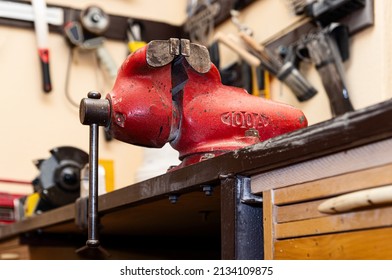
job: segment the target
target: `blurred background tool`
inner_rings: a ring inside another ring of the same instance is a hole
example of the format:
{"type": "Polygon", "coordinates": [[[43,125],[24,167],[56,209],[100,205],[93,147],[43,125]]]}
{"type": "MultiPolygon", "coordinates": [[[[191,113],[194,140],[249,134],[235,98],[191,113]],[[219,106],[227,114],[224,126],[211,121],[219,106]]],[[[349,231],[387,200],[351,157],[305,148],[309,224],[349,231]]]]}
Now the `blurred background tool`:
{"type": "Polygon", "coordinates": [[[240,32],[239,35],[245,44],[249,52],[238,44],[234,39],[218,31],[215,35],[216,40],[223,43],[237,53],[244,60],[250,65],[257,67],[260,66],[268,71],[288,86],[295,95],[299,101],[305,101],[311,98],[317,93],[316,89],[312,86],[294,66],[289,60],[285,63],[277,56],[267,49],[258,44],[254,39],[247,34],[240,32]]]}
{"type": "Polygon", "coordinates": [[[368,0],[290,0],[289,3],[292,10],[298,15],[303,15],[311,19],[311,24],[315,26],[309,31],[300,35],[296,41],[279,47],[287,50],[286,60],[292,61],[298,69],[300,61],[310,62],[314,64],[317,70],[329,100],[332,116],[338,116],[355,109],[351,103],[345,77],[345,72],[343,63],[349,58],[349,40],[350,32],[348,26],[337,22],[355,11],[365,7],[368,0]]]}
{"type": "Polygon", "coordinates": [[[72,47],[76,46],[81,47],[84,42],[84,38],[83,31],[81,24],[77,21],[68,21],[64,26],[64,32],[72,47]]]}
{"type": "Polygon", "coordinates": [[[96,6],[90,6],[80,12],[81,23],[85,31],[85,36],[86,40],[84,43],[85,47],[87,43],[91,43],[90,49],[91,48],[95,49],[96,54],[100,64],[105,71],[112,80],[116,77],[118,68],[112,57],[104,45],[105,37],[96,37],[102,35],[108,28],[110,24],[110,18],[100,7],[96,6]]]}
{"type": "Polygon", "coordinates": [[[261,65],[264,68],[290,88],[300,102],[308,100],[314,96],[318,92],[306,79],[299,71],[291,61],[287,61],[283,62],[280,57],[276,55],[268,49],[262,46],[258,43],[250,36],[244,32],[240,32],[240,36],[246,45],[248,49],[252,54],[258,58],[261,65]]]}
{"type": "MultiPolygon", "coordinates": [[[[82,51],[92,52],[94,56],[94,70],[98,69],[100,65],[96,63],[97,59],[96,58],[97,54],[96,49],[104,43],[104,37],[94,37],[86,41],[83,28],[80,22],[75,20],[65,22],[67,23],[64,26],[64,34],[68,43],[69,43],[70,49],[65,82],[65,95],[68,102],[73,106],[78,108],[80,103],[73,99],[69,90],[71,71],[72,65],[74,61],[75,52],[82,51]]],[[[113,76],[115,71],[116,70],[111,70],[113,76]]]]}
{"type": "Polygon", "coordinates": [[[52,89],[52,85],[51,80],[49,64],[49,58],[48,35],[49,31],[47,22],[46,17],[46,5],[45,0],[32,0],[32,2],[34,13],[34,23],[37,41],[38,52],[40,60],[41,66],[42,75],[43,83],[43,89],[45,93],[49,93],[52,89]]]}
{"type": "MultiPolygon", "coordinates": [[[[106,82],[111,85],[115,77],[116,77],[118,68],[112,57],[105,47],[105,39],[101,34],[106,31],[110,23],[109,18],[102,9],[94,6],[91,6],[86,9],[81,11],[79,17],[76,17],[73,13],[69,13],[69,18],[64,26],[64,35],[71,48],[70,49],[65,86],[65,94],[68,101],[75,107],[79,108],[79,102],[73,100],[69,91],[71,71],[74,56],[80,52],[90,52],[93,56],[93,61],[92,63],[95,71],[98,69],[104,70],[104,77],[109,79],[106,82]]],[[[107,141],[111,139],[110,135],[105,134],[107,141]]]]}
{"type": "Polygon", "coordinates": [[[242,81],[241,86],[248,91],[251,95],[259,96],[259,89],[256,73],[256,69],[260,64],[257,58],[249,53],[245,49],[241,47],[240,43],[235,36],[231,36],[231,34],[227,35],[222,32],[217,32],[214,37],[216,41],[223,44],[236,53],[240,56],[241,60],[240,64],[241,70],[241,77],[242,81]]]}
{"type": "Polygon", "coordinates": [[[146,45],[146,44],[147,43],[142,40],[142,29],[141,24],[129,18],[128,23],[127,33],[128,45],[128,49],[129,53],[133,53],[134,52],[140,48],[146,45]]]}
{"type": "Polygon", "coordinates": [[[194,43],[198,43],[205,46],[209,45],[213,35],[214,28],[215,22],[214,18],[219,14],[221,7],[217,2],[213,3],[209,0],[188,0],[187,11],[188,18],[184,26],[184,30],[189,33],[190,40],[194,43]]]}
{"type": "Polygon", "coordinates": [[[238,42],[235,37],[231,36],[228,35],[222,32],[217,32],[215,35],[216,42],[217,41],[221,43],[222,43],[236,53],[251,66],[256,66],[260,65],[260,62],[258,58],[252,54],[251,54],[241,46],[238,42]]]}
{"type": "Polygon", "coordinates": [[[99,35],[104,33],[108,28],[110,23],[110,19],[108,15],[100,7],[93,5],[91,5],[81,11],[80,16],[80,20],[82,25],[87,31],[92,33],[93,34],[97,34],[99,35]]]}
{"type": "Polygon", "coordinates": [[[304,15],[311,18],[316,20],[324,25],[336,20],[344,16],[353,11],[365,6],[367,0],[288,0],[291,6],[296,15],[304,15]]]}
{"type": "MultiPolygon", "coordinates": [[[[244,65],[244,67],[250,67],[250,80],[249,91],[252,95],[259,96],[262,90],[262,96],[267,99],[271,98],[270,94],[269,81],[269,75],[268,71],[264,71],[260,66],[244,65]]],[[[247,34],[252,37],[254,35],[253,30],[239,20],[240,12],[232,9],[230,12],[232,22],[238,28],[239,32],[243,32],[247,34]]]]}
{"type": "Polygon", "coordinates": [[[349,36],[348,28],[344,25],[333,23],[319,31],[313,32],[305,35],[299,44],[299,48],[305,47],[311,61],[315,66],[321,79],[329,100],[331,112],[333,116],[338,116],[354,110],[350,100],[343,64],[349,57],[349,48],[348,44],[349,36]]]}
{"type": "Polygon", "coordinates": [[[74,202],[80,195],[81,170],[88,162],[88,154],[78,148],[67,146],[62,146],[50,150],[51,155],[48,159],[36,160],[34,165],[39,169],[40,173],[33,181],[34,194],[27,196],[25,204],[25,216],[29,216],[51,209],[74,202]]]}

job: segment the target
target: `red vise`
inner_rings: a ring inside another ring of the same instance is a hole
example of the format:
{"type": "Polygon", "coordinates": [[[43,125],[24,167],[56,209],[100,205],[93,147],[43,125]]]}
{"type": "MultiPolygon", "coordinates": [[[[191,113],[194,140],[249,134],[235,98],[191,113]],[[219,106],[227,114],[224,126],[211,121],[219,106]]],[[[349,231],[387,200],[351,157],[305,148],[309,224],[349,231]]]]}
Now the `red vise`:
{"type": "MultiPolygon", "coordinates": [[[[187,165],[272,138],[307,126],[307,120],[301,111],[291,106],[250,95],[244,89],[223,85],[218,70],[209,60],[203,71],[198,70],[201,63],[206,63],[200,56],[198,49],[182,58],[180,54],[173,53],[167,57],[160,53],[160,61],[154,63],[154,57],[149,59],[149,53],[156,50],[151,49],[151,43],[129,56],[120,68],[115,84],[112,90],[107,96],[110,106],[110,128],[115,138],[128,143],[148,147],[159,148],[169,142],[173,148],[179,151],[179,157],[183,162],[181,166],[187,165]],[[174,90],[173,80],[182,75],[186,77],[178,90],[174,90]],[[179,66],[180,72],[174,68],[179,66]]],[[[191,44],[191,52],[196,44],[191,44]]]]}

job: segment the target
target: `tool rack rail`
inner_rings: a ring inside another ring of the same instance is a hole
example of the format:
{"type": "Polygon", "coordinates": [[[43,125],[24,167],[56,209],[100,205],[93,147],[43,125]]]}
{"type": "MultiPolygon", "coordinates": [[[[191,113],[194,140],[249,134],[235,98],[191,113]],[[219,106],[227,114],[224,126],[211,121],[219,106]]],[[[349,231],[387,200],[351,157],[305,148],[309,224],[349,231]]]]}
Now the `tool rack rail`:
{"type": "MultiPolygon", "coordinates": [[[[100,235],[125,233],[131,235],[135,233],[141,235],[147,232],[166,235],[178,233],[176,227],[180,228],[190,237],[195,236],[198,227],[205,231],[204,236],[211,234],[215,236],[219,253],[218,257],[225,259],[262,259],[263,229],[261,198],[253,194],[250,182],[251,177],[265,172],[384,140],[392,137],[392,100],[388,100],[294,132],[280,136],[246,148],[232,152],[149,179],[99,196],[99,212],[104,229],[100,235]],[[209,210],[204,213],[204,223],[186,216],[188,208],[203,214],[202,207],[209,210]],[[159,214],[166,211],[169,217],[182,210],[185,214],[179,221],[177,216],[169,218],[169,225],[159,221],[159,214]],[[260,224],[254,231],[245,228],[238,219],[246,219],[247,222],[260,224]],[[243,189],[247,190],[250,201],[243,203],[243,189]],[[170,198],[174,203],[178,198],[180,206],[170,204],[170,198]],[[149,221],[142,221],[138,217],[145,215],[149,221]],[[136,221],[139,221],[139,225],[128,226],[136,221]],[[236,215],[243,210],[246,216],[236,215]],[[246,245],[250,239],[252,246],[246,245]],[[207,220],[209,214],[214,217],[207,220]],[[120,223],[112,221],[122,219],[120,223]],[[197,209],[199,202],[202,206],[197,209]],[[186,203],[180,203],[184,199],[186,203]],[[219,212],[214,214],[209,212],[219,212]]],[[[81,233],[86,224],[87,216],[83,204],[79,201],[12,224],[0,227],[0,242],[6,241],[12,238],[39,231],[48,232],[64,232],[81,233]]]]}

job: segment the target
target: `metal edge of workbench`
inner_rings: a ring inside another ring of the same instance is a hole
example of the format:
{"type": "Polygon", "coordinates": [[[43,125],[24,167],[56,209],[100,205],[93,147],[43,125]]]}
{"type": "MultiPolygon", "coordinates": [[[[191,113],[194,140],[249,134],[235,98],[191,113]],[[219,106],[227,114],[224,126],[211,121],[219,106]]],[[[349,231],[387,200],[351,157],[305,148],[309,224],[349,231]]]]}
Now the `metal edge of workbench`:
{"type": "MultiPolygon", "coordinates": [[[[100,196],[99,201],[99,213],[103,214],[112,212],[122,208],[165,198],[170,194],[180,194],[194,191],[201,185],[220,185],[220,176],[232,174],[251,176],[277,168],[282,167],[379,141],[392,137],[392,99],[341,116],[315,125],[267,140],[258,144],[235,151],[149,179],[114,191],[100,196]]],[[[75,221],[75,204],[70,204],[10,225],[0,227],[0,240],[26,232],[55,225],[75,221]]]]}

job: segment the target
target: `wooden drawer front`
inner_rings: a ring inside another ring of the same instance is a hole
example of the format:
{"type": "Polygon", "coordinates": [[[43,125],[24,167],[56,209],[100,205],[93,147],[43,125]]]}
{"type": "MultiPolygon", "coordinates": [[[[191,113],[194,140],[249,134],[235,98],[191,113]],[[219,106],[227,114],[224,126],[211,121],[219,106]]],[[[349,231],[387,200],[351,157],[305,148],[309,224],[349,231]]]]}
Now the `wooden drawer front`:
{"type": "Polygon", "coordinates": [[[279,239],[306,236],[354,230],[388,226],[392,226],[392,206],[390,207],[380,208],[364,211],[359,211],[336,215],[331,215],[323,217],[309,219],[275,224],[275,238],[279,239]]]}
{"type": "Polygon", "coordinates": [[[19,238],[11,238],[13,239],[8,239],[1,242],[0,243],[0,251],[5,250],[3,249],[8,249],[10,248],[19,246],[20,244],[19,238]]]}
{"type": "Polygon", "coordinates": [[[369,189],[392,183],[392,165],[385,166],[351,173],[285,188],[274,190],[274,199],[273,203],[275,219],[274,227],[275,238],[279,239],[321,234],[379,227],[392,226],[392,205],[352,211],[347,213],[333,214],[326,214],[319,212],[317,208],[323,202],[329,198],[354,191],[369,189]]]}
{"type": "Polygon", "coordinates": [[[274,190],[274,204],[277,205],[297,203],[298,202],[326,198],[346,193],[368,188],[379,186],[387,185],[392,183],[392,164],[388,164],[380,167],[353,172],[320,180],[305,183],[274,190]]]}
{"type": "Polygon", "coordinates": [[[392,235],[392,228],[385,228],[381,229],[377,229],[342,233],[290,239],[276,241],[274,245],[274,259],[294,259],[309,260],[332,259],[371,259],[375,260],[384,259],[392,260],[392,242],[389,241],[392,235]]]}
{"type": "Polygon", "coordinates": [[[0,251],[0,260],[26,260],[30,259],[30,255],[28,246],[24,245],[21,245],[21,246],[5,249],[0,251]]]}
{"type": "Polygon", "coordinates": [[[392,237],[392,204],[353,210],[349,212],[333,214],[327,214],[319,212],[318,207],[321,203],[333,197],[361,190],[371,189],[392,184],[392,164],[384,166],[350,173],[269,191],[263,193],[264,199],[265,255],[269,258],[289,259],[324,258],[328,259],[353,258],[391,258],[391,253],[379,252],[375,255],[371,252],[372,248],[380,248],[382,243],[389,243],[388,240],[392,237]],[[364,257],[354,250],[356,245],[367,247],[364,257]],[[371,232],[380,233],[374,236],[370,244],[364,244],[371,232]],[[350,250],[338,251],[344,249],[347,244],[350,250]],[[391,235],[387,238],[387,232],[391,235]],[[382,231],[373,231],[378,229],[382,231]]]}

